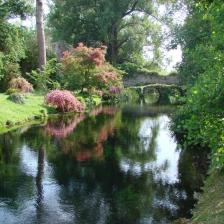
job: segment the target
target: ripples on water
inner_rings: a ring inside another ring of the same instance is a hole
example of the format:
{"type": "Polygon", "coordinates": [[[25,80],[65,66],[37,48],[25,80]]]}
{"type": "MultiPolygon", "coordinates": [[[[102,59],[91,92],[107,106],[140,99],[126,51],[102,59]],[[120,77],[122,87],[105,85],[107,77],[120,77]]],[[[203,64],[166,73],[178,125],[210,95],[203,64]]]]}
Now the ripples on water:
{"type": "Polygon", "coordinates": [[[73,117],[61,117],[57,119],[50,119],[46,125],[22,129],[0,136],[0,223],[67,223],[122,223],[169,223],[180,217],[190,217],[190,211],[193,207],[195,202],[193,195],[201,186],[205,171],[197,160],[197,156],[191,152],[184,151],[177,147],[177,143],[169,129],[170,119],[166,109],[159,107],[151,107],[141,108],[137,107],[125,108],[101,107],[94,110],[90,116],[81,115],[73,117]]]}

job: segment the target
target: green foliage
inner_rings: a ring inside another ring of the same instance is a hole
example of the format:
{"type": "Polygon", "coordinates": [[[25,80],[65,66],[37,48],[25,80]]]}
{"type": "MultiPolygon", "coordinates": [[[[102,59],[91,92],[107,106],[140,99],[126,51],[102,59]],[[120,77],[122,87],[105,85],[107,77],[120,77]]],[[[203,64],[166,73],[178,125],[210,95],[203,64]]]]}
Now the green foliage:
{"type": "Polygon", "coordinates": [[[58,74],[60,66],[60,64],[58,64],[56,59],[52,58],[54,59],[49,60],[46,65],[44,70],[42,71],[38,69],[39,70],[32,70],[31,73],[28,73],[26,74],[29,78],[35,87],[40,90],[46,91],[50,89],[59,89],[60,87],[60,82],[58,74]]]}
{"type": "Polygon", "coordinates": [[[10,88],[6,91],[7,96],[8,95],[12,95],[11,94],[19,92],[18,91],[18,89],[10,88]]]}
{"type": "Polygon", "coordinates": [[[1,88],[5,88],[7,84],[8,81],[14,77],[18,76],[20,74],[19,67],[18,63],[20,59],[25,57],[24,44],[22,37],[22,33],[21,29],[14,25],[12,25],[6,22],[2,22],[4,23],[0,23],[0,50],[1,54],[0,55],[0,77],[1,81],[4,77],[4,82],[0,84],[2,84],[1,88]]]}
{"type": "Polygon", "coordinates": [[[188,146],[197,145],[208,147],[212,150],[212,162],[213,168],[224,168],[224,139],[223,135],[224,131],[223,111],[224,93],[224,68],[223,70],[224,59],[223,46],[224,42],[223,31],[224,25],[219,21],[223,21],[224,17],[224,6],[223,1],[217,0],[210,4],[198,1],[200,2],[193,9],[184,27],[185,33],[184,52],[184,59],[181,66],[180,72],[186,76],[185,78],[190,81],[191,85],[187,93],[186,104],[176,117],[174,128],[177,133],[182,135],[185,137],[184,144],[188,146]],[[199,31],[197,30],[200,23],[199,31]]]}
{"type": "Polygon", "coordinates": [[[64,40],[72,44],[83,42],[89,45],[98,46],[102,43],[108,46],[108,60],[114,64],[126,61],[136,62],[143,60],[142,56],[143,46],[148,45],[153,46],[156,54],[158,57],[159,47],[161,44],[160,25],[150,18],[149,15],[157,16],[156,10],[152,1],[144,0],[135,1],[129,0],[116,1],[118,0],[80,0],[78,1],[68,0],[62,3],[57,0],[53,0],[52,10],[50,14],[49,23],[52,28],[53,34],[55,40],[64,40]]]}
{"type": "Polygon", "coordinates": [[[139,99],[139,95],[136,90],[132,89],[130,89],[126,88],[122,93],[120,97],[120,101],[125,103],[130,102],[136,103],[139,99]]]}
{"type": "Polygon", "coordinates": [[[16,16],[20,16],[21,18],[25,18],[27,13],[29,13],[29,15],[32,11],[32,8],[28,1],[24,0],[16,0],[18,1],[10,0],[0,0],[0,10],[1,8],[0,15],[0,19],[5,20],[10,18],[14,18],[16,16]]]}
{"type": "MultiPolygon", "coordinates": [[[[24,77],[27,78],[26,73],[30,73],[33,70],[37,70],[39,65],[38,64],[38,46],[37,42],[36,31],[31,29],[25,28],[23,28],[23,33],[22,31],[24,42],[25,57],[21,58],[20,62],[19,62],[21,69],[21,71],[24,77]]],[[[51,44],[49,43],[47,43],[46,53],[47,55],[47,59],[50,60],[51,60],[57,57],[51,48],[51,44]]],[[[48,36],[46,34],[46,41],[48,40],[48,36]]]]}
{"type": "Polygon", "coordinates": [[[8,22],[8,19],[13,18],[17,16],[24,18],[27,13],[31,13],[31,8],[27,1],[22,0],[16,1],[9,0],[3,1],[1,0],[0,3],[0,81],[4,78],[4,82],[1,82],[0,89],[5,89],[9,80],[16,76],[20,74],[18,62],[25,57],[24,41],[23,36],[23,28],[19,27],[8,22]]]}

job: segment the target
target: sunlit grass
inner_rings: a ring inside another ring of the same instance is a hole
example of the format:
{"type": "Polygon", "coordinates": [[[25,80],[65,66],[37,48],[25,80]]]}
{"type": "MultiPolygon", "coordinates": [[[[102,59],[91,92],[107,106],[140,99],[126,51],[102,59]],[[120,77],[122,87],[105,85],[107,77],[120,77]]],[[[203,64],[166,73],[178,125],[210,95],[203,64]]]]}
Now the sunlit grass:
{"type": "Polygon", "coordinates": [[[25,101],[25,104],[17,104],[13,102],[8,99],[8,95],[2,94],[0,94],[0,131],[4,130],[7,126],[7,124],[11,124],[8,126],[20,125],[23,123],[27,122],[39,117],[43,116],[43,111],[47,111],[43,104],[43,97],[42,95],[34,94],[28,94],[25,101]]]}
{"type": "Polygon", "coordinates": [[[198,224],[196,223],[211,224],[223,224],[224,222],[224,174],[222,173],[212,173],[208,178],[203,189],[203,193],[201,197],[194,213],[193,222],[193,223],[198,224]]]}

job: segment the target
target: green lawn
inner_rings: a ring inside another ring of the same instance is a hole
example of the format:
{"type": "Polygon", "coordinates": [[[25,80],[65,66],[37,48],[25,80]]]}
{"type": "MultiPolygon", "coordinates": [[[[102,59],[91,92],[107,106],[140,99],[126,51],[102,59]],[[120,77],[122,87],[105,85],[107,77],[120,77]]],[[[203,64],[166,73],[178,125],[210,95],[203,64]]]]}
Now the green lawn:
{"type": "Polygon", "coordinates": [[[198,203],[194,212],[193,220],[192,224],[223,224],[224,222],[224,175],[223,171],[219,173],[212,173],[208,178],[205,183],[205,185],[203,189],[204,191],[200,198],[198,203]]]}
{"type": "Polygon", "coordinates": [[[7,125],[7,124],[11,124],[8,126],[12,127],[13,126],[19,126],[27,122],[43,117],[44,114],[47,114],[42,111],[45,111],[46,113],[46,109],[43,104],[43,96],[36,94],[28,94],[24,104],[17,104],[7,99],[9,95],[1,94],[0,95],[0,132],[3,132],[8,129],[7,125]]]}

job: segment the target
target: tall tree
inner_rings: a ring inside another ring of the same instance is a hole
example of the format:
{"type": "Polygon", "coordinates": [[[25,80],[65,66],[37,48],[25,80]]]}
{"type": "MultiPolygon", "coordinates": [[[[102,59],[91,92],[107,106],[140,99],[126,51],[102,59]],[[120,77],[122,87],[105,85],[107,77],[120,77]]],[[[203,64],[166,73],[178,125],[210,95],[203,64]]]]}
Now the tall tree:
{"type": "Polygon", "coordinates": [[[37,34],[37,38],[39,53],[39,67],[42,71],[43,70],[45,65],[46,65],[46,47],[45,40],[44,23],[44,15],[43,4],[43,0],[36,0],[36,20],[37,34]]]}
{"type": "Polygon", "coordinates": [[[64,40],[75,45],[79,42],[84,42],[92,45],[102,43],[108,45],[108,59],[114,63],[121,63],[125,60],[135,60],[135,54],[142,55],[142,49],[149,41],[148,36],[153,36],[157,30],[155,24],[155,20],[149,20],[149,16],[155,16],[154,4],[152,0],[75,0],[77,1],[69,0],[65,1],[53,0],[53,5],[49,21],[52,28],[55,40],[64,40]]]}

